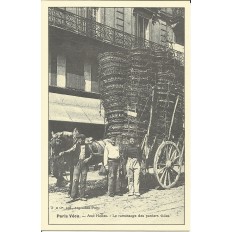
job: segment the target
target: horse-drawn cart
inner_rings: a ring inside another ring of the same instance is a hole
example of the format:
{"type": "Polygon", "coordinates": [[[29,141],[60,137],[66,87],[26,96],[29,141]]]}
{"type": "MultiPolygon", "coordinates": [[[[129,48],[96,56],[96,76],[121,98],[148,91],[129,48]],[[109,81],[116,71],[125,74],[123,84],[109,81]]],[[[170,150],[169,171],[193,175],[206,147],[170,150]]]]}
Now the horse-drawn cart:
{"type": "Polygon", "coordinates": [[[159,184],[164,188],[172,188],[178,181],[181,173],[184,154],[184,79],[182,67],[175,63],[175,58],[168,52],[159,50],[152,52],[145,49],[132,49],[129,53],[111,52],[104,53],[99,56],[99,73],[101,84],[102,104],[104,108],[107,123],[105,137],[114,137],[118,138],[119,143],[126,144],[128,141],[128,137],[136,137],[146,158],[146,168],[153,167],[155,176],[159,184]]]}
{"type": "MultiPolygon", "coordinates": [[[[184,68],[180,64],[175,62],[175,57],[172,52],[158,49],[152,52],[146,49],[132,49],[129,53],[121,52],[106,52],[99,55],[99,74],[101,98],[105,114],[105,132],[104,137],[105,141],[93,141],[90,145],[95,155],[92,160],[92,164],[97,164],[103,161],[104,146],[107,139],[112,137],[116,138],[116,142],[123,147],[128,143],[128,138],[135,137],[145,157],[145,163],[146,171],[153,167],[155,176],[159,184],[164,188],[171,188],[177,183],[181,175],[184,157],[184,139],[185,134],[184,129],[184,68]]],[[[62,151],[69,149],[72,145],[73,141],[73,132],[60,132],[52,136],[51,143],[51,153],[55,158],[62,151]]],[[[62,168],[58,168],[57,174],[57,179],[62,176],[62,168]]],[[[60,159],[56,163],[63,165],[64,161],[60,159]]]]}

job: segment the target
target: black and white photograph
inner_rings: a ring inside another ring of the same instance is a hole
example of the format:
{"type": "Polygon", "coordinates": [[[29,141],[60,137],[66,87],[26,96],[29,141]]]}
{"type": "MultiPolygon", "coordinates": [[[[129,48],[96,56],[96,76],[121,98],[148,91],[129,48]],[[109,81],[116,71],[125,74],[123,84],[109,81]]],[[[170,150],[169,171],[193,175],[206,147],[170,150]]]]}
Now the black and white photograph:
{"type": "Polygon", "coordinates": [[[161,6],[153,3],[145,7],[89,7],[48,7],[48,15],[47,88],[48,96],[47,161],[48,167],[47,180],[47,223],[54,226],[65,225],[163,225],[185,226],[187,214],[186,209],[186,168],[188,159],[186,157],[186,107],[185,33],[186,15],[185,7],[161,6]]]}
{"type": "Polygon", "coordinates": [[[1,226],[3,231],[21,231],[66,232],[103,231],[206,232],[231,231],[231,154],[230,149],[232,125],[231,101],[232,97],[231,58],[232,48],[230,44],[231,10],[229,1],[142,0],[60,0],[18,1],[3,1],[1,16],[1,111],[1,201],[1,226]]]}

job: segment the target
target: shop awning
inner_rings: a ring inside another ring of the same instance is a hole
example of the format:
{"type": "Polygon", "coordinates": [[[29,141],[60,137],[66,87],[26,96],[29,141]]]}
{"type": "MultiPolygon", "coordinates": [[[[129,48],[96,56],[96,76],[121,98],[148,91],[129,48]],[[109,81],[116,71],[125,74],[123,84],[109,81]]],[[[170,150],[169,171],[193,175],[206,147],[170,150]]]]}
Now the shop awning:
{"type": "Polygon", "coordinates": [[[100,112],[100,100],[98,99],[87,98],[75,96],[53,93],[49,93],[49,120],[59,121],[74,122],[84,123],[97,124],[104,124],[104,111],[102,107],[101,109],[101,115],[100,112]]]}

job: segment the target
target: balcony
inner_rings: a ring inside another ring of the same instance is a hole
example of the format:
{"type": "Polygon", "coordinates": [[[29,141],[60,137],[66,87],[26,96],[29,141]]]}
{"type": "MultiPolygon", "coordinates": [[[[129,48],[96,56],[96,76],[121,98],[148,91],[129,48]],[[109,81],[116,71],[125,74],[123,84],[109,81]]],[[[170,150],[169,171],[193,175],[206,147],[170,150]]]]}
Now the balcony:
{"type": "Polygon", "coordinates": [[[166,47],[151,41],[141,38],[135,36],[127,33],[94,21],[90,19],[81,17],[66,11],[59,8],[49,8],[48,15],[49,21],[49,25],[73,32],[80,35],[95,39],[102,42],[107,43],[111,45],[126,49],[130,49],[134,47],[148,48],[154,51],[160,50],[164,51],[168,51],[172,54],[173,58],[177,61],[179,65],[184,66],[184,54],[171,48],[167,45],[166,47]]]}

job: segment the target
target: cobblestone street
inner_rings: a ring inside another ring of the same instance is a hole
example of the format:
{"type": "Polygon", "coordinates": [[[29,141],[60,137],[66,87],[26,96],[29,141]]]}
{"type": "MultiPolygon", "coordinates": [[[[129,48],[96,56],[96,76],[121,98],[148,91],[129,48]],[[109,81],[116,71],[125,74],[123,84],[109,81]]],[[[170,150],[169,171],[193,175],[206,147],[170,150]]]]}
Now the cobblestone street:
{"type": "Polygon", "coordinates": [[[49,221],[52,225],[55,221],[57,223],[73,224],[76,219],[76,224],[131,224],[135,222],[139,224],[184,224],[184,176],[181,177],[176,187],[166,190],[160,189],[155,182],[151,183],[154,178],[153,174],[150,174],[150,190],[141,190],[141,195],[139,198],[133,197],[128,197],[126,193],[122,196],[116,196],[113,198],[106,196],[106,177],[99,176],[97,171],[92,171],[88,173],[87,190],[87,196],[88,200],[86,202],[80,201],[69,203],[67,203],[69,200],[67,192],[68,190],[68,185],[64,185],[64,187],[59,188],[55,186],[56,179],[53,177],[49,177],[49,221]]]}

